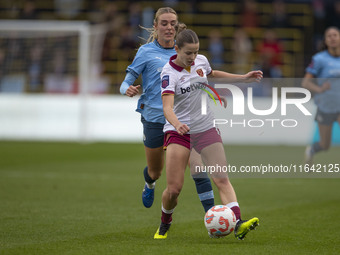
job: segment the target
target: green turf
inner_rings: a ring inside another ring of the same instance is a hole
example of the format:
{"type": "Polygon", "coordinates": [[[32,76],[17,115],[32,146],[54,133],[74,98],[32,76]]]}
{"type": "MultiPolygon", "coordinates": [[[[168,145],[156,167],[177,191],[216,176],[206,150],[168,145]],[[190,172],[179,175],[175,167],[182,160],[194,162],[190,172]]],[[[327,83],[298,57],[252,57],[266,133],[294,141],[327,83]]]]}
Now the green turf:
{"type": "MultiPolygon", "coordinates": [[[[187,172],[186,181],[173,217],[174,222],[167,240],[153,240],[153,235],[160,221],[160,195],[165,186],[165,173],[157,184],[155,204],[149,209],[145,209],[141,202],[141,192],[143,184],[142,171],[145,161],[142,144],[96,144],[12,142],[0,142],[0,254],[191,254],[338,254],[340,249],[340,197],[339,193],[340,178],[232,178],[244,218],[255,216],[260,217],[260,225],[256,231],[250,233],[244,241],[238,241],[232,235],[222,239],[209,239],[203,223],[203,210],[196,194],[194,184],[187,172]]],[[[229,162],[237,166],[266,163],[279,164],[299,164],[304,150],[302,147],[260,146],[228,146],[226,149],[229,162]]],[[[315,162],[323,163],[339,161],[340,147],[333,147],[329,152],[318,155],[315,162]]]]}

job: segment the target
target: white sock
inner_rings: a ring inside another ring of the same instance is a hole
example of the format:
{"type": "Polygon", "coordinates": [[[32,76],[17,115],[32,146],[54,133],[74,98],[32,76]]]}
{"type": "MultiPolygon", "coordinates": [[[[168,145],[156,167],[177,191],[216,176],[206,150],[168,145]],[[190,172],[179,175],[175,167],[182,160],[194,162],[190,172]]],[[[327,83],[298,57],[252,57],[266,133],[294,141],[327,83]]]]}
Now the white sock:
{"type": "Polygon", "coordinates": [[[231,208],[235,206],[239,207],[239,206],[238,202],[232,202],[225,205],[230,208],[231,208]]]}
{"type": "Polygon", "coordinates": [[[162,211],[167,214],[172,214],[175,208],[168,210],[163,207],[163,203],[162,205],[162,211]]]}

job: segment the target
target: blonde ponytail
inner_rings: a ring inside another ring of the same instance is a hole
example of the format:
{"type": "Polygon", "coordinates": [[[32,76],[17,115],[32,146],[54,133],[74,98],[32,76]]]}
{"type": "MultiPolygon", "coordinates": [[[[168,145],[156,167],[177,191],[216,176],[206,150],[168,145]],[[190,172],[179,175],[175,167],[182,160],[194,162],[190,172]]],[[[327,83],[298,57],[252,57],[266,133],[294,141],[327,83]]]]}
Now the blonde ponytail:
{"type": "Polygon", "coordinates": [[[179,33],[180,33],[184,30],[188,28],[187,27],[184,23],[180,22],[179,21],[175,27],[176,32],[176,36],[175,38],[177,37],[179,33]]]}

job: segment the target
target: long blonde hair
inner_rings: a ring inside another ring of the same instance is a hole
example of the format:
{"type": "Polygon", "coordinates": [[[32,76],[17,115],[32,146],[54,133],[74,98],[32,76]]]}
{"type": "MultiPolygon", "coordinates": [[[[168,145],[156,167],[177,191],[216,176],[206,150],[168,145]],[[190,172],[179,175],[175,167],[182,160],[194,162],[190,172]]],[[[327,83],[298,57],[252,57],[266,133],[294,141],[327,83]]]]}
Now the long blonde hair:
{"type": "MultiPolygon", "coordinates": [[[[162,7],[158,9],[155,15],[154,21],[154,25],[158,23],[159,16],[166,13],[171,13],[176,15],[177,20],[178,22],[178,16],[175,10],[170,7],[162,7]]],[[[140,26],[143,30],[144,29],[150,33],[149,38],[148,38],[146,43],[149,43],[153,41],[158,39],[158,35],[157,32],[154,27],[150,28],[147,28],[140,26]]],[[[176,27],[175,25],[176,34],[180,31],[186,28],[186,24],[177,22],[176,27]]]]}

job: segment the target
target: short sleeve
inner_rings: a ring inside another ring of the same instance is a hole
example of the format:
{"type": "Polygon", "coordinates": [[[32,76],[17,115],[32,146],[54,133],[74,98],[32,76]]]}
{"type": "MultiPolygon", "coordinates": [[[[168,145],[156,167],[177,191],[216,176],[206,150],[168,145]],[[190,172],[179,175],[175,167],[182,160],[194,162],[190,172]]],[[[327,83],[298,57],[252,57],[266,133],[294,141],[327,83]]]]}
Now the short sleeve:
{"type": "Polygon", "coordinates": [[[169,94],[175,94],[176,84],[176,76],[171,72],[169,72],[167,68],[163,68],[163,70],[161,74],[161,91],[162,95],[169,94]]]}
{"type": "Polygon", "coordinates": [[[203,54],[202,56],[205,64],[204,66],[206,73],[207,76],[211,74],[212,70],[212,69],[208,60],[203,54]]]}
{"type": "Polygon", "coordinates": [[[206,67],[206,74],[207,76],[211,74],[212,70],[212,69],[209,62],[207,60],[206,67]]]}
{"type": "Polygon", "coordinates": [[[318,76],[318,74],[322,65],[318,59],[317,56],[313,56],[311,63],[309,64],[305,71],[315,76],[318,76]]]}
{"type": "Polygon", "coordinates": [[[139,76],[142,73],[145,68],[148,59],[145,55],[145,51],[143,47],[143,46],[139,48],[133,61],[127,68],[126,71],[127,72],[131,73],[137,80],[139,76]]]}

